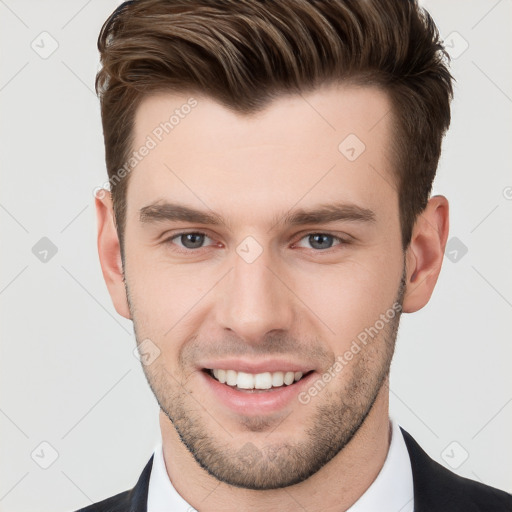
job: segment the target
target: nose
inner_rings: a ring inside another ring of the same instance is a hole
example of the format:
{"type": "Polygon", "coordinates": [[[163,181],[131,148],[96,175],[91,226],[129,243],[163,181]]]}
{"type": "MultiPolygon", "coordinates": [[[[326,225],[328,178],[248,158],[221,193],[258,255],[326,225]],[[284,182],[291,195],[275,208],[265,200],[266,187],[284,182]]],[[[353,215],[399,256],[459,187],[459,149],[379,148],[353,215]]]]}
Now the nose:
{"type": "Polygon", "coordinates": [[[261,341],[272,331],[278,330],[289,331],[293,324],[293,293],[288,289],[289,285],[281,267],[272,263],[270,254],[266,250],[254,261],[249,263],[237,254],[233,254],[233,267],[224,280],[221,287],[217,291],[217,326],[231,331],[250,344],[256,344],[261,341]]]}

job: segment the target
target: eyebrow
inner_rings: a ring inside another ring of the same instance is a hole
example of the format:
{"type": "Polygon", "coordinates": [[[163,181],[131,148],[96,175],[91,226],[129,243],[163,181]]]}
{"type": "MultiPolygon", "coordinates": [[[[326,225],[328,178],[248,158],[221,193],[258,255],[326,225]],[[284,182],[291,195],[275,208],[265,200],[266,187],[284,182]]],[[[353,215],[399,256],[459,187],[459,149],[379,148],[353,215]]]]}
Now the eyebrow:
{"type": "MultiPolygon", "coordinates": [[[[296,209],[283,214],[274,216],[271,230],[278,224],[293,226],[308,224],[323,224],[338,221],[375,222],[376,218],[375,213],[367,208],[352,204],[335,203],[320,205],[311,209],[296,209]]],[[[229,227],[229,223],[224,220],[221,216],[213,212],[201,211],[178,203],[158,202],[141,208],[139,214],[140,222],[145,224],[169,221],[181,221],[193,223],[212,225],[223,225],[229,227]]]]}
{"type": "Polygon", "coordinates": [[[375,222],[376,216],[372,210],[351,204],[341,204],[325,204],[308,210],[300,209],[289,212],[283,216],[281,220],[276,219],[274,224],[282,224],[294,226],[305,224],[320,224],[339,221],[375,222]]]}

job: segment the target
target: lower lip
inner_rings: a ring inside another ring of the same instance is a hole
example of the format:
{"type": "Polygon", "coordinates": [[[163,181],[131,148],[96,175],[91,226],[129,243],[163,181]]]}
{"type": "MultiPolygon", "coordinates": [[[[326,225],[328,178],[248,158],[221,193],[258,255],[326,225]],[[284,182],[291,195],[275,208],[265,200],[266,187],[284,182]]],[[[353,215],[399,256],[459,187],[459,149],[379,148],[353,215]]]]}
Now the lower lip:
{"type": "Polygon", "coordinates": [[[245,391],[240,391],[226,384],[222,384],[205,371],[201,371],[200,373],[205,383],[219,401],[237,413],[246,415],[267,414],[281,410],[295,399],[299,403],[297,395],[308,386],[310,381],[314,378],[315,372],[312,372],[298,381],[290,385],[286,385],[268,390],[251,392],[245,391]]]}

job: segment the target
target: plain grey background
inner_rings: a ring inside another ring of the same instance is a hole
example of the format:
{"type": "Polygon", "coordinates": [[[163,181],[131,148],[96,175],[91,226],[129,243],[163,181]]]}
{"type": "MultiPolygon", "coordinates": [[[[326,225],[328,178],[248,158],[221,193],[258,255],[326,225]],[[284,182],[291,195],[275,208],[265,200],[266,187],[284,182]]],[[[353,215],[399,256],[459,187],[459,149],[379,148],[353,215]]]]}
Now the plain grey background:
{"type": "MultiPolygon", "coordinates": [[[[1,343],[0,348],[0,510],[13,512],[73,510],[132,487],[159,440],[158,408],[136,357],[132,324],[116,314],[102,277],[97,254],[93,189],[106,181],[98,99],[94,93],[94,78],[99,65],[96,42],[102,23],[120,2],[109,0],[38,1],[0,0],[1,105],[0,270],[1,343]]],[[[512,204],[511,145],[512,135],[511,0],[428,0],[421,3],[432,13],[453,57],[452,71],[457,80],[451,128],[446,138],[434,190],[450,199],[451,215],[449,245],[437,287],[429,304],[420,312],[402,317],[391,381],[391,408],[393,416],[414,436],[432,457],[459,474],[512,492],[512,379],[511,374],[512,242],[512,204]]]]}

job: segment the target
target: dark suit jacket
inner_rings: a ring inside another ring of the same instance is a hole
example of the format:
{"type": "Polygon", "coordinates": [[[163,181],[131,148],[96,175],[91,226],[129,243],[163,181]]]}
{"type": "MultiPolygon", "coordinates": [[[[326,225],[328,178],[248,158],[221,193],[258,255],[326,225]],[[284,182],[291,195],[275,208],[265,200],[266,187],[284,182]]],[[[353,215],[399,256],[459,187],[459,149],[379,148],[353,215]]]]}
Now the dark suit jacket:
{"type": "MultiPolygon", "coordinates": [[[[401,429],[410,455],[413,477],[415,508],[415,512],[512,512],[512,495],[489,486],[458,476],[431,459],[408,433],[401,429]]],[[[153,455],[147,464],[134,488],[82,509],[76,512],[147,512],[147,499],[149,482],[153,459],[153,455]]]]}

